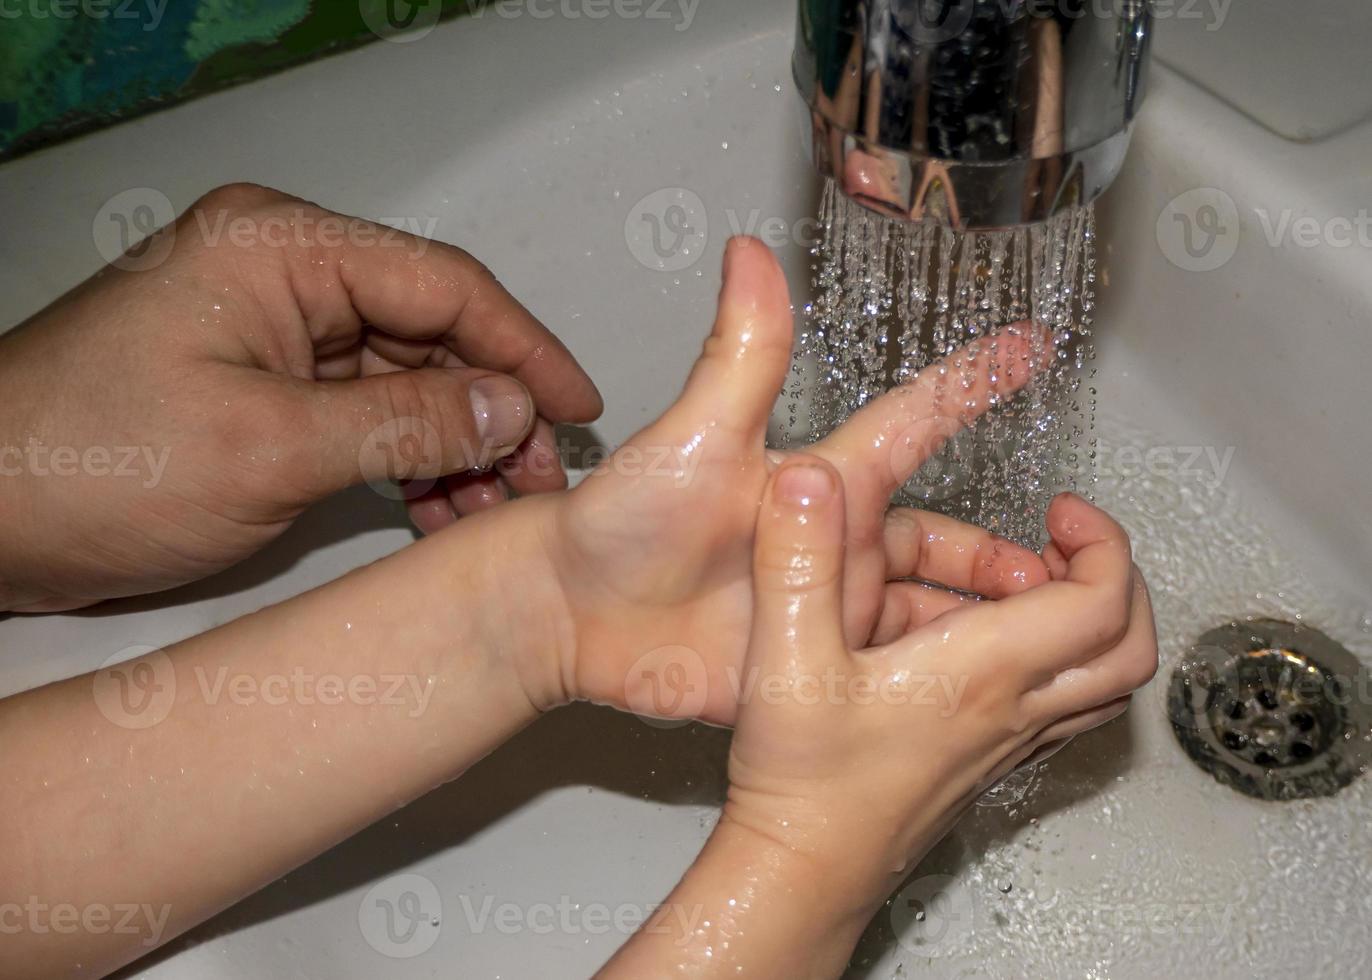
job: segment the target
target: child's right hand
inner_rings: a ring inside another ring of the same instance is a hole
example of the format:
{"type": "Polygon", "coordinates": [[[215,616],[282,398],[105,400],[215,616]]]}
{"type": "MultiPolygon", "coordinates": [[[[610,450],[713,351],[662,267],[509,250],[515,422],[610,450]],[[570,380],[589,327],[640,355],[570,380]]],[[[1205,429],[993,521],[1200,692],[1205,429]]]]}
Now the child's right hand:
{"type": "Polygon", "coordinates": [[[1153,677],[1158,659],[1154,625],[1145,582],[1131,561],[1129,537],[1109,516],[1077,496],[1064,494],[1054,501],[1046,518],[1052,541],[1045,554],[1053,580],[997,601],[967,603],[884,645],[854,650],[845,640],[842,624],[845,524],[844,489],[835,469],[816,457],[796,457],[773,474],[759,515],[754,558],[755,609],[743,690],[730,761],[730,789],[723,822],[737,823],[818,860],[828,880],[879,901],[978,794],[1029,757],[1122,714],[1132,692],[1153,677]]]}
{"type": "Polygon", "coordinates": [[[846,548],[845,488],[835,467],[813,454],[785,460],[766,483],[756,528],[753,567],[753,610],[729,765],[730,795],[709,842],[655,916],[601,971],[600,977],[834,977],[842,973],[855,943],[878,906],[980,791],[1025,760],[1122,713],[1132,692],[1156,671],[1156,641],[1146,587],[1131,562],[1128,536],[1107,516],[1075,495],[1055,499],[1046,520],[1053,541],[1044,552],[1048,580],[998,599],[955,606],[857,650],[844,631],[844,582],[861,550],[846,548]]]}

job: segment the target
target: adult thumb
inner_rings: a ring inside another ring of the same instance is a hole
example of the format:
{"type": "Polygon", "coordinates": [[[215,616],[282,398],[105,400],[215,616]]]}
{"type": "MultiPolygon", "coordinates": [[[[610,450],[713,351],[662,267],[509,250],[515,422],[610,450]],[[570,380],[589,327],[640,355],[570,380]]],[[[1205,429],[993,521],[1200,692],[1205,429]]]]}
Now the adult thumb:
{"type": "Polygon", "coordinates": [[[311,385],[309,421],[319,448],[319,470],[316,488],[321,496],[360,482],[435,480],[442,476],[487,467],[514,451],[532,430],[536,413],[528,390],[512,377],[472,368],[425,368],[395,371],[347,381],[316,382],[311,385]]]}

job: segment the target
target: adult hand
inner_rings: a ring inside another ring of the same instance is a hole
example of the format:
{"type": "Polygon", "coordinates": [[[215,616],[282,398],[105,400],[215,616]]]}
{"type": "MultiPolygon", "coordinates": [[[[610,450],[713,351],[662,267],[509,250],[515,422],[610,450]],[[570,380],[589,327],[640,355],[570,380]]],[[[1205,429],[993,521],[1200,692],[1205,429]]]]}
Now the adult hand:
{"type": "Polygon", "coordinates": [[[215,190],[141,247],[138,256],[108,267],[0,340],[0,609],[48,611],[177,586],[233,565],[277,537],[309,505],[354,483],[392,478],[432,482],[503,461],[539,464],[441,482],[409,503],[416,524],[429,531],[504,498],[506,488],[522,493],[561,489],[566,479],[554,452],[552,422],[588,422],[601,412],[600,396],[571,354],[472,257],[459,249],[337,214],[263,187],[236,185],[215,190]]]}

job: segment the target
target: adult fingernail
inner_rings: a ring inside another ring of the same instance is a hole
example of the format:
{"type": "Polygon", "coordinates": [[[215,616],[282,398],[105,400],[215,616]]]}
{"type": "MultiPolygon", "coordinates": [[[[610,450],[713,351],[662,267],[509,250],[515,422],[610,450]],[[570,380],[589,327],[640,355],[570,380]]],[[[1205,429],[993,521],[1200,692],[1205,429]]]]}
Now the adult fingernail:
{"type": "Polygon", "coordinates": [[[828,471],[822,468],[810,465],[795,465],[783,470],[778,477],[777,490],[779,498],[785,503],[799,507],[813,507],[825,501],[835,492],[832,478],[828,471]]]}
{"type": "Polygon", "coordinates": [[[469,389],[469,400],[477,434],[484,450],[500,454],[516,447],[530,428],[533,416],[533,410],[529,394],[521,384],[511,378],[500,376],[488,376],[475,381],[469,389]]]}

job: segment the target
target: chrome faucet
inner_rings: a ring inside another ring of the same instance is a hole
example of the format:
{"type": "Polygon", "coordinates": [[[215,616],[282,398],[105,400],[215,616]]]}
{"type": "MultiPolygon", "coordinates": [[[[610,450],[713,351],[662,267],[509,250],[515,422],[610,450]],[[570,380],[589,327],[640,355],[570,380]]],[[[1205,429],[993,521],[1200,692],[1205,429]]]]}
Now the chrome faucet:
{"type": "Polygon", "coordinates": [[[902,219],[935,221],[961,229],[1005,227],[1042,221],[1063,209],[1095,199],[1116,177],[1128,146],[1131,122],[1143,98],[1152,21],[1148,0],[800,0],[793,68],[795,80],[810,110],[812,156],[820,174],[833,178],[848,197],[873,210],[902,219]]]}

